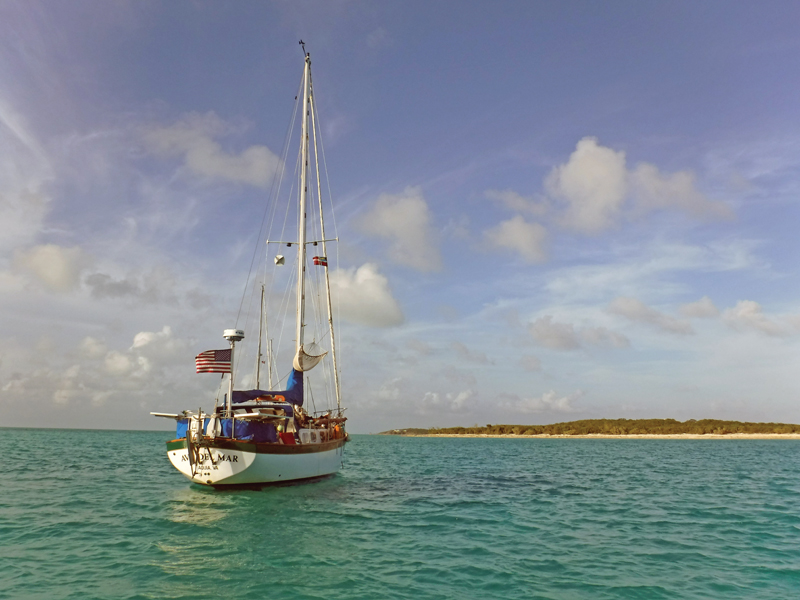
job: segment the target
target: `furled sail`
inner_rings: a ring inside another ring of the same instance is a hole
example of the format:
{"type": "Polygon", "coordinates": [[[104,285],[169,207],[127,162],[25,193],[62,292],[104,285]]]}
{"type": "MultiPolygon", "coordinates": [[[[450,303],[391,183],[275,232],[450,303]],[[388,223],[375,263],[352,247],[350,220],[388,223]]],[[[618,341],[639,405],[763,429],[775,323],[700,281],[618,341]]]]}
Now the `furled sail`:
{"type": "Polygon", "coordinates": [[[294,369],[301,372],[308,371],[315,367],[323,358],[327,353],[327,351],[317,354],[320,350],[320,348],[314,344],[308,348],[309,352],[306,352],[305,347],[301,345],[293,361],[293,365],[294,369]]]}

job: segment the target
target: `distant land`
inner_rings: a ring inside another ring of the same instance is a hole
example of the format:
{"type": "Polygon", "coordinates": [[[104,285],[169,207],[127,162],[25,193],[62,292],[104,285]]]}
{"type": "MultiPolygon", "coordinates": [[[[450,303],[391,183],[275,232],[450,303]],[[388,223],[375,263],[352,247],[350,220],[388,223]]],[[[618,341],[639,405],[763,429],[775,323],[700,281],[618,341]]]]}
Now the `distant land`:
{"type": "Polygon", "coordinates": [[[673,419],[590,419],[544,425],[492,425],[468,427],[395,429],[379,433],[382,435],[421,436],[501,436],[505,437],[546,436],[611,436],[615,437],[702,436],[780,436],[795,437],[791,434],[800,435],[800,425],[779,423],[756,423],[708,419],[680,421],[673,419]]]}

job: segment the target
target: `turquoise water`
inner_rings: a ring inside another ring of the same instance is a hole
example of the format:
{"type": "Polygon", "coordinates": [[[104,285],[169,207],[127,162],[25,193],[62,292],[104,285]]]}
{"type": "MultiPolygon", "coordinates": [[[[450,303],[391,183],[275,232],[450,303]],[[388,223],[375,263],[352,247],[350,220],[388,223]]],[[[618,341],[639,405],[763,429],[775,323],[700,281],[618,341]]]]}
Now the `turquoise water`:
{"type": "Polygon", "coordinates": [[[5,472],[0,489],[0,598],[266,598],[373,599],[489,598],[608,599],[800,598],[800,441],[455,439],[354,436],[345,453],[345,468],[338,476],[316,483],[258,490],[217,491],[192,485],[168,464],[164,444],[168,433],[15,429],[0,429],[0,450],[5,472]]]}

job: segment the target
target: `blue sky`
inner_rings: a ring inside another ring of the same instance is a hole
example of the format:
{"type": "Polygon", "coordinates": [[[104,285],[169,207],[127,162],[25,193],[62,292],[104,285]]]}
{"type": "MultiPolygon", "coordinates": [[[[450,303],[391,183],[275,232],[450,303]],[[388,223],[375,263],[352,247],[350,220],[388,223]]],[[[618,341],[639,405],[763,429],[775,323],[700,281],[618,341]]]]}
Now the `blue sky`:
{"type": "Polygon", "coordinates": [[[642,2],[173,2],[2,2],[0,10],[0,425],[156,428],[149,411],[212,405],[217,378],[193,373],[193,355],[225,344],[220,335],[235,319],[274,164],[281,150],[302,68],[301,37],[310,49],[339,236],[339,265],[331,268],[342,318],[343,389],[353,432],[367,432],[405,426],[540,423],[586,418],[714,418],[800,422],[800,282],[798,267],[800,120],[800,10],[795,3],[642,2]]]}

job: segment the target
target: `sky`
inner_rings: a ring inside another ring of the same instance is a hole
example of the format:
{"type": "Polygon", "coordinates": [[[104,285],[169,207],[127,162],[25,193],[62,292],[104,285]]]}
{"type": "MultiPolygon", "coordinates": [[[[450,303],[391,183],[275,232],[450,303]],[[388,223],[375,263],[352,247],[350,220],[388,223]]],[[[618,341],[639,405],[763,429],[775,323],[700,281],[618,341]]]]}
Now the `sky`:
{"type": "Polygon", "coordinates": [[[195,372],[193,359],[200,351],[226,347],[221,331],[239,325],[237,314],[302,73],[301,38],[310,52],[335,219],[338,262],[330,268],[338,314],[343,399],[352,433],[368,433],[394,428],[510,423],[540,424],[587,418],[662,418],[800,422],[800,182],[800,7],[794,2],[542,2],[193,1],[1,1],[0,19],[0,426],[136,429],[170,428],[148,413],[212,407],[220,378],[195,372]]]}

